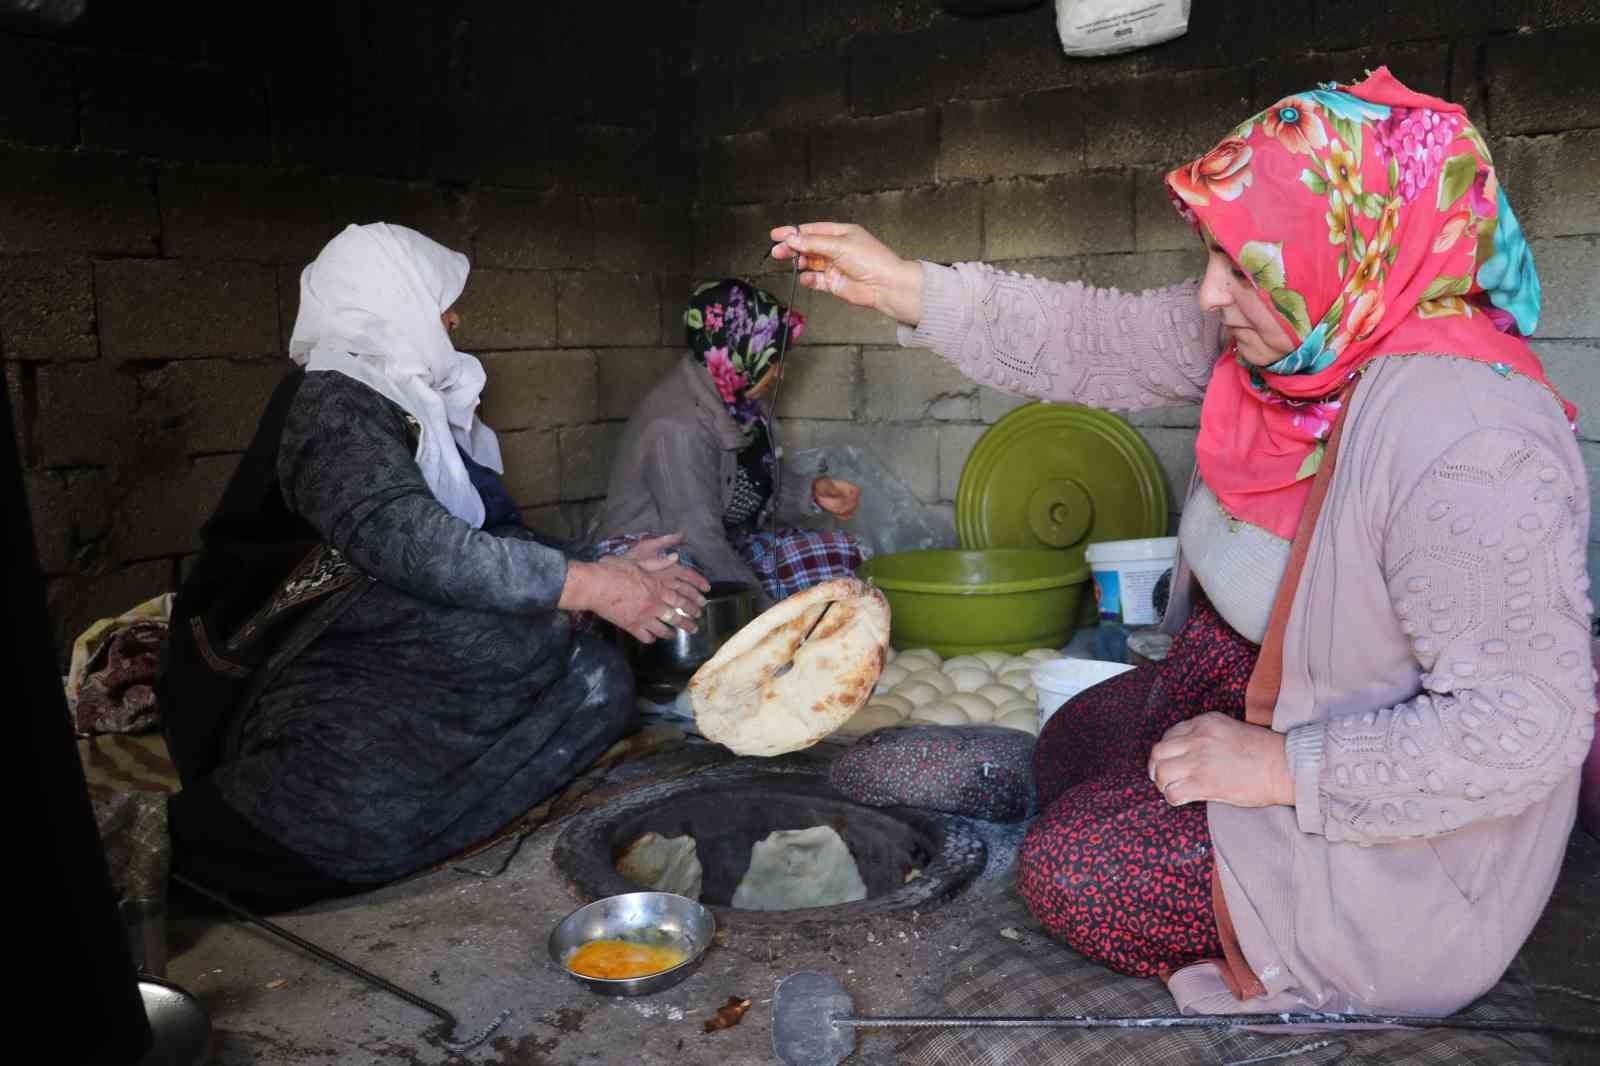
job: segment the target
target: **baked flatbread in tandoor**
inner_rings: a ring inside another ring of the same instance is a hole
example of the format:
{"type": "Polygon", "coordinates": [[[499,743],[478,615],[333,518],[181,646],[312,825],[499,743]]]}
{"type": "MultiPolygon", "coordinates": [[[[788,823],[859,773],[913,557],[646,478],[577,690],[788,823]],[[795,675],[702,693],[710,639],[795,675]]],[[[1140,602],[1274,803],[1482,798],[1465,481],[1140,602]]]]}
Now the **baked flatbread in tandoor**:
{"type": "Polygon", "coordinates": [[[694,675],[687,688],[700,733],[740,755],[774,756],[808,747],[849,720],[868,699],[884,664],[891,627],[888,603],[875,587],[854,578],[838,578],[815,585],[778,603],[736,633],[694,675]]]}

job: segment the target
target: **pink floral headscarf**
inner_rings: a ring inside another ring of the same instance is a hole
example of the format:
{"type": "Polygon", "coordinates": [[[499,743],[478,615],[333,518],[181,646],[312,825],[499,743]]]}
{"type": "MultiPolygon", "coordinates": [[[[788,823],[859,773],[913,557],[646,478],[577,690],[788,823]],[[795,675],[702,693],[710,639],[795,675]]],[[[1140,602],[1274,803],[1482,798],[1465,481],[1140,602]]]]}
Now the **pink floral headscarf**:
{"type": "MultiPolygon", "coordinates": [[[[1210,381],[1203,406],[1196,456],[1202,477],[1230,514],[1292,539],[1346,388],[1366,365],[1383,354],[1450,354],[1490,364],[1503,375],[1522,374],[1554,390],[1522,336],[1534,331],[1540,307],[1540,286],[1522,232],[1498,183],[1487,146],[1458,105],[1411,91],[1383,68],[1346,90],[1333,85],[1285,98],[1247,120],[1204,156],[1169,173],[1165,181],[1177,207],[1197,228],[1202,225],[1245,272],[1299,347],[1265,369],[1252,367],[1230,348],[1210,381]]],[[[1577,411],[1562,399],[1569,421],[1577,411]]]]}

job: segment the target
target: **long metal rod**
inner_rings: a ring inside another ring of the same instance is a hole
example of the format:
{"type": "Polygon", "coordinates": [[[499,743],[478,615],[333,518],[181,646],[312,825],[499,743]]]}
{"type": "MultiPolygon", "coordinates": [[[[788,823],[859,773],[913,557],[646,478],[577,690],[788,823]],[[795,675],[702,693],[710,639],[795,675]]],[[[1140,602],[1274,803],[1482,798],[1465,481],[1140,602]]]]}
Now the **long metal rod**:
{"type": "Polygon", "coordinates": [[[173,880],[241,918],[287,941],[327,963],[435,1016],[450,1029],[436,1037],[442,1046],[451,1051],[466,1051],[482,1043],[510,1016],[510,1009],[502,1010],[492,1023],[461,1041],[450,1039],[448,1035],[461,1025],[454,1014],[445,1008],[412,993],[258,915],[220,894],[175,872],[171,874],[173,880]]]}
{"type": "Polygon", "coordinates": [[[881,1028],[1049,1028],[1072,1029],[1109,1028],[1140,1029],[1298,1027],[1309,1026],[1332,1029],[1370,1028],[1375,1026],[1420,1029],[1446,1029],[1518,1032],[1584,1037],[1600,1037],[1600,1027],[1481,1019],[1453,1019],[1421,1016],[1348,1014],[1316,1012],[1256,1014],[1111,1017],[1077,1016],[1047,1017],[981,1016],[974,1017],[934,1016],[835,1017],[828,1020],[835,1027],[860,1029],[881,1028]]]}
{"type": "MultiPolygon", "coordinates": [[[[778,398],[784,374],[790,328],[780,315],[780,333],[777,363],[779,374],[773,385],[771,397],[770,414],[764,416],[769,440],[773,449],[773,494],[768,516],[771,523],[776,524],[777,502],[781,483],[782,457],[775,428],[778,398]]],[[[793,313],[800,272],[797,258],[795,259],[788,304],[784,307],[786,313],[793,313]]]]}

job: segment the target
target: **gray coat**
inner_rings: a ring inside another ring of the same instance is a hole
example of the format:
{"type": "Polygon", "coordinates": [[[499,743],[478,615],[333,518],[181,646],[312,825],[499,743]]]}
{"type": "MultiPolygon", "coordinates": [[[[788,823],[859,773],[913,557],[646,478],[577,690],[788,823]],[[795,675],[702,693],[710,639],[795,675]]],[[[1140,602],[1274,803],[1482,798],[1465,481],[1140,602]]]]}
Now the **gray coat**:
{"type": "MultiPolygon", "coordinates": [[[[722,518],[733,498],[739,453],[746,443],[740,428],[723,405],[706,370],[687,353],[651,392],[626,425],[611,471],[606,502],[597,521],[596,539],[631,533],[685,532],[684,551],[711,581],[739,582],[755,587],[766,605],[761,581],[731,545],[722,518]]],[[[811,497],[811,476],[780,477],[776,513],[778,523],[793,524],[805,515],[819,513],[811,497]]]]}

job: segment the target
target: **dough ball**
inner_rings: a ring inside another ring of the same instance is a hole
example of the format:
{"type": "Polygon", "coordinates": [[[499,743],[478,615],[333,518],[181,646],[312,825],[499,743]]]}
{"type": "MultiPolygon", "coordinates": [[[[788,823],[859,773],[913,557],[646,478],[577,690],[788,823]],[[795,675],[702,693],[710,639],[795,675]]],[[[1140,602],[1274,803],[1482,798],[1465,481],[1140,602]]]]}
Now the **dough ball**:
{"type": "Polygon", "coordinates": [[[940,701],[917,709],[908,721],[914,723],[920,723],[955,726],[969,724],[971,720],[961,708],[946,701],[940,701]]]}
{"type": "Polygon", "coordinates": [[[1059,650],[1047,648],[1036,648],[1023,653],[1022,657],[1034,662],[1044,662],[1064,657],[1059,650]]]}
{"type": "Polygon", "coordinates": [[[993,679],[989,671],[981,667],[965,666],[945,670],[945,676],[952,682],[955,692],[972,693],[991,683],[993,679]]]}
{"type": "Polygon", "coordinates": [[[981,723],[991,721],[996,707],[988,700],[979,694],[958,692],[947,697],[947,702],[958,707],[966,713],[971,721],[975,723],[981,723]]]}
{"type": "Polygon", "coordinates": [[[948,694],[956,691],[956,685],[951,678],[938,669],[925,669],[911,674],[906,678],[907,682],[916,681],[931,685],[942,694],[948,694]]]}
{"type": "Polygon", "coordinates": [[[1024,713],[1033,714],[1036,720],[1038,712],[1036,704],[1019,698],[1007,703],[1002,704],[994,708],[993,715],[993,720],[997,722],[1002,718],[1014,714],[1024,713]]]}
{"type": "Polygon", "coordinates": [[[911,668],[911,659],[920,660],[925,662],[934,669],[938,669],[942,665],[943,659],[939,654],[928,648],[917,648],[907,650],[900,653],[901,664],[911,668]]]}
{"type": "Polygon", "coordinates": [[[880,704],[869,703],[837,729],[838,734],[850,737],[859,737],[876,730],[899,725],[902,717],[894,708],[880,704]]]}
{"type": "Polygon", "coordinates": [[[909,702],[915,708],[919,708],[925,705],[937,702],[942,698],[943,694],[938,688],[923,681],[912,679],[901,683],[890,695],[900,697],[909,702]]]}
{"type": "Polygon", "coordinates": [[[874,695],[888,692],[908,677],[910,672],[907,668],[902,665],[890,663],[883,668],[874,689],[874,695]]]}
{"type": "Polygon", "coordinates": [[[1038,731],[1037,715],[1033,712],[1024,710],[1012,713],[995,719],[994,724],[1000,726],[1037,735],[1038,731]]]}
{"type": "Polygon", "coordinates": [[[981,661],[993,672],[1012,657],[1008,653],[996,651],[981,651],[974,654],[981,661]]]}
{"type": "Polygon", "coordinates": [[[948,673],[958,668],[965,667],[973,667],[989,672],[989,667],[979,658],[975,655],[962,655],[945,660],[942,666],[943,670],[948,673]]]}
{"type": "Polygon", "coordinates": [[[893,710],[899,718],[906,718],[915,707],[908,699],[891,693],[873,697],[867,705],[887,708],[893,710]]]}
{"type": "Polygon", "coordinates": [[[891,663],[896,659],[899,653],[891,646],[885,649],[885,664],[891,663]]]}
{"type": "Polygon", "coordinates": [[[995,675],[999,684],[1004,685],[1019,691],[1032,685],[1031,667],[1027,669],[1010,669],[995,675]]]}
{"type": "Polygon", "coordinates": [[[986,699],[994,706],[1014,700],[1019,695],[1017,690],[1008,685],[1001,684],[997,682],[992,682],[976,690],[975,694],[986,699]]]}

